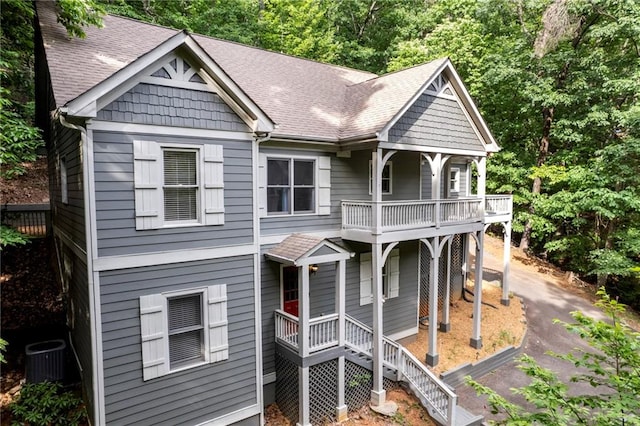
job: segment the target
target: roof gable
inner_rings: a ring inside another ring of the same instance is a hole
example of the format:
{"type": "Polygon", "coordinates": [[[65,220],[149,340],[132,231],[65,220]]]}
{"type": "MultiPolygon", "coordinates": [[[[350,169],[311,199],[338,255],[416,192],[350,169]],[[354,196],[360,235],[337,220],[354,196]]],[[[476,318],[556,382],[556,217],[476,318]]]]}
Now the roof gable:
{"type": "Polygon", "coordinates": [[[271,259],[284,264],[296,266],[334,261],[351,258],[353,254],[336,244],[323,238],[304,234],[292,234],[279,244],[268,251],[265,256],[271,259]]]}

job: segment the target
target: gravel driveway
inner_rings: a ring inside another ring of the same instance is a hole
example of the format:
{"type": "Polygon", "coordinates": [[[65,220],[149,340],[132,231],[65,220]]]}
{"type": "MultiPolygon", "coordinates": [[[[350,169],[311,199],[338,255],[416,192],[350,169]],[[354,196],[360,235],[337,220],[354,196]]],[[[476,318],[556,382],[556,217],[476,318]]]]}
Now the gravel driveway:
{"type": "MultiPolygon", "coordinates": [[[[524,301],[528,326],[527,336],[523,352],[534,358],[539,364],[556,372],[562,381],[567,383],[569,378],[575,371],[572,365],[544,353],[550,350],[560,353],[566,353],[577,347],[588,347],[577,335],[567,332],[562,325],[552,324],[555,318],[568,322],[573,321],[570,312],[578,310],[598,318],[604,318],[603,314],[586,299],[556,284],[556,279],[548,273],[521,262],[526,260],[512,252],[510,279],[510,290],[524,301]]],[[[530,380],[516,367],[516,363],[512,361],[477,381],[490,387],[512,402],[522,403],[524,399],[513,395],[509,389],[526,385],[530,380]]],[[[462,385],[456,389],[460,405],[475,414],[483,414],[487,420],[494,418],[486,405],[486,397],[477,395],[469,386],[462,385]]],[[[485,249],[483,275],[486,280],[502,279],[502,250],[497,250],[485,249]]],[[[585,393],[593,390],[590,386],[572,384],[576,391],[585,393]]],[[[496,245],[495,241],[488,244],[496,245]]]]}

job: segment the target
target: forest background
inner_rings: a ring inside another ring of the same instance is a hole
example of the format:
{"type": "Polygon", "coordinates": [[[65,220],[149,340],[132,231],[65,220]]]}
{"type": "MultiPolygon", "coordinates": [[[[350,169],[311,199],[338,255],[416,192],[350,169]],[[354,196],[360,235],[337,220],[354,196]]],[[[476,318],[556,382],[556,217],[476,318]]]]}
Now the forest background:
{"type": "MultiPolygon", "coordinates": [[[[101,25],[100,16],[106,12],[320,61],[384,74],[448,55],[452,61],[502,149],[488,159],[487,193],[511,193],[514,200],[513,239],[523,248],[543,257],[620,297],[621,301],[640,310],[640,2],[633,0],[201,0],[58,0],[58,17],[71,36],[83,37],[83,25],[101,25]]],[[[0,60],[0,160],[4,179],[23,173],[22,162],[34,160],[36,151],[42,144],[39,131],[33,127],[34,104],[33,59],[33,6],[27,0],[4,0],[0,5],[2,32],[0,60]]],[[[3,228],[3,239],[14,238],[3,228]]]]}

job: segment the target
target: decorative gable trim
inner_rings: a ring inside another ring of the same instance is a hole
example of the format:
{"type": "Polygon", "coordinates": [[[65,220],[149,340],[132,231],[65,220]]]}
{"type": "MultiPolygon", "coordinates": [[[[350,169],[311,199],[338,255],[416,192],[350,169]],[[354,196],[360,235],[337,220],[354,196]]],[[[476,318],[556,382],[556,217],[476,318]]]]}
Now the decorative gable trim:
{"type": "Polygon", "coordinates": [[[377,135],[380,142],[388,142],[389,138],[389,132],[394,125],[399,121],[423,93],[427,92],[431,93],[435,91],[437,95],[445,97],[449,96],[446,92],[446,88],[449,87],[454,97],[460,104],[462,109],[477,133],[479,137],[484,143],[486,152],[497,152],[499,148],[486,123],[481,116],[458,74],[453,67],[453,66],[448,58],[408,101],[383,128],[377,135]],[[441,79],[439,84],[437,80],[443,76],[449,81],[443,85],[441,79]],[[458,94],[457,98],[454,94],[458,94]]]}
{"type": "Polygon", "coordinates": [[[217,94],[241,117],[254,132],[268,133],[274,130],[275,124],[209,56],[188,33],[183,31],[175,35],[76,98],[67,103],[61,110],[68,115],[87,118],[96,118],[97,111],[140,82],[211,91],[217,94]],[[202,63],[202,67],[193,66],[196,62],[202,63]]]}

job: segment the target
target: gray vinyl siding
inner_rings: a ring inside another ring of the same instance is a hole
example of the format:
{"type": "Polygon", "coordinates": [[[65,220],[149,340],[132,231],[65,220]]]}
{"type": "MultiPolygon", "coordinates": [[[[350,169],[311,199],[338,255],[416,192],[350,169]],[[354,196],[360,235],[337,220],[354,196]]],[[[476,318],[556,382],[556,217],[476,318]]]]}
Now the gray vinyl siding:
{"type": "Polygon", "coordinates": [[[217,94],[205,91],[140,83],[98,112],[97,119],[101,120],[156,125],[248,132],[250,130],[244,122],[217,94]]]}
{"type": "Polygon", "coordinates": [[[253,238],[253,214],[251,141],[227,140],[119,133],[115,132],[94,131],[94,153],[97,231],[99,256],[104,256],[221,246],[252,243],[253,238]],[[135,225],[135,203],[134,178],[133,140],[152,140],[160,143],[183,144],[214,144],[223,146],[224,164],[224,195],[225,225],[181,227],[137,231],[135,225]]]}
{"type": "Polygon", "coordinates": [[[262,322],[262,340],[263,374],[275,373],[275,320],[274,311],[281,308],[280,281],[280,264],[274,261],[269,260],[264,257],[264,253],[269,250],[272,246],[262,246],[260,259],[261,281],[261,300],[262,322]]]}
{"type": "MultiPolygon", "coordinates": [[[[297,232],[311,232],[333,230],[339,230],[341,226],[341,201],[346,200],[370,201],[372,196],[369,192],[369,162],[371,158],[371,151],[353,151],[350,158],[341,158],[332,153],[326,153],[311,151],[299,151],[269,148],[261,148],[261,152],[271,155],[280,155],[331,156],[331,215],[303,215],[269,216],[261,218],[261,235],[287,234],[297,232]]],[[[392,194],[384,195],[382,200],[416,200],[420,198],[420,154],[415,152],[399,152],[390,159],[393,163],[392,170],[392,194]]]]}
{"type": "MultiPolygon", "coordinates": [[[[451,162],[445,169],[442,173],[441,184],[441,194],[442,198],[446,198],[448,193],[448,198],[454,198],[467,197],[471,195],[468,190],[468,167],[467,163],[451,162]],[[460,191],[456,193],[448,191],[449,177],[449,170],[452,168],[460,168],[460,191]]],[[[428,162],[424,161],[421,167],[422,200],[431,199],[432,182],[431,175],[431,169],[428,162]]]]}
{"type": "MultiPolygon", "coordinates": [[[[383,307],[384,334],[388,335],[404,331],[416,327],[418,311],[418,243],[414,241],[399,243],[400,255],[400,289],[398,297],[385,300],[383,307]]],[[[347,264],[346,276],[347,281],[346,292],[346,313],[371,327],[373,319],[373,307],[371,303],[360,306],[360,295],[359,272],[360,253],[370,252],[371,248],[364,244],[349,243],[359,253],[347,264]]]]}
{"type": "Polygon", "coordinates": [[[334,184],[333,180],[335,169],[341,167],[341,163],[334,153],[314,151],[268,148],[261,147],[261,152],[268,155],[281,156],[284,158],[292,156],[305,156],[314,157],[327,156],[331,157],[331,215],[325,215],[310,214],[298,215],[274,216],[262,217],[260,222],[262,235],[283,234],[298,232],[311,232],[332,229],[339,230],[341,225],[340,216],[340,200],[337,200],[333,192],[334,184]]]}
{"type": "Polygon", "coordinates": [[[230,258],[120,270],[101,273],[102,333],[104,364],[106,419],[108,424],[163,425],[194,424],[218,417],[257,403],[257,391],[255,311],[253,256],[240,256],[230,258]],[[142,364],[139,301],[139,296],[198,287],[226,283],[228,296],[229,360],[199,366],[146,381],[142,380],[142,364]]]}
{"type": "Polygon", "coordinates": [[[423,93],[391,129],[389,133],[389,141],[393,143],[427,146],[437,148],[466,149],[484,152],[485,148],[459,104],[454,100],[423,93]]]}
{"type": "Polygon", "coordinates": [[[79,257],[69,248],[61,243],[61,263],[65,254],[71,260],[72,264],[71,278],[69,284],[68,304],[66,309],[70,310],[73,305],[73,326],[69,325],[70,336],[80,364],[83,394],[87,405],[87,412],[92,415],[94,411],[93,390],[93,380],[92,343],[91,339],[92,335],[90,316],[90,301],[87,271],[86,258],[79,257]]]}
{"type": "Polygon", "coordinates": [[[80,146],[80,132],[63,126],[58,122],[54,122],[52,132],[52,139],[48,157],[48,164],[52,210],[52,224],[67,235],[79,246],[86,250],[83,180],[83,173],[80,146]],[[62,203],[61,179],[59,159],[65,158],[67,173],[67,185],[68,203],[62,203]]]}

